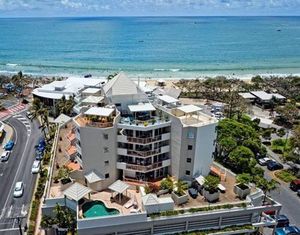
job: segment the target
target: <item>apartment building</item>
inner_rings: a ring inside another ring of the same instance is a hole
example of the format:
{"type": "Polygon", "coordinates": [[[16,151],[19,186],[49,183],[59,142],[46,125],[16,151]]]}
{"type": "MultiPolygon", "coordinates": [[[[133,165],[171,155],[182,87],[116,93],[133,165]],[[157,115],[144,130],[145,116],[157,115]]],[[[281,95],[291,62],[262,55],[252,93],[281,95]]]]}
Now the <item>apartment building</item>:
{"type": "Polygon", "coordinates": [[[77,140],[76,145],[78,161],[82,164],[85,179],[90,187],[96,190],[102,190],[118,179],[123,179],[128,181],[149,182],[156,181],[170,175],[178,179],[189,181],[200,175],[207,175],[211,164],[213,160],[214,142],[216,135],[215,129],[217,121],[213,118],[202,113],[199,107],[192,105],[181,105],[177,99],[167,95],[153,95],[151,103],[148,97],[135,82],[131,81],[125,74],[120,73],[106,84],[98,94],[102,94],[106,104],[101,107],[90,105],[74,119],[77,140]],[[94,175],[93,180],[88,176],[94,175]]]}

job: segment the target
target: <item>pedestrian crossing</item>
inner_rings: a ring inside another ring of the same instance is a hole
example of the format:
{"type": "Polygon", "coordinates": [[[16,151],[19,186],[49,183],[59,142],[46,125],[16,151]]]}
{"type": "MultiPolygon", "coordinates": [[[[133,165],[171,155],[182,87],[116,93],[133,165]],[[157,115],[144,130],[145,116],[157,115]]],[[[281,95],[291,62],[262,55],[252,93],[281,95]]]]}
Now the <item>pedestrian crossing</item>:
{"type": "Polygon", "coordinates": [[[0,120],[2,120],[9,117],[10,116],[18,113],[22,111],[26,108],[26,105],[24,104],[19,104],[12,106],[9,108],[3,111],[0,111],[0,120]]]}
{"type": "Polygon", "coordinates": [[[23,116],[24,115],[18,114],[13,116],[13,117],[17,119],[24,124],[27,130],[27,133],[29,137],[31,133],[31,125],[30,120],[23,116]]]}

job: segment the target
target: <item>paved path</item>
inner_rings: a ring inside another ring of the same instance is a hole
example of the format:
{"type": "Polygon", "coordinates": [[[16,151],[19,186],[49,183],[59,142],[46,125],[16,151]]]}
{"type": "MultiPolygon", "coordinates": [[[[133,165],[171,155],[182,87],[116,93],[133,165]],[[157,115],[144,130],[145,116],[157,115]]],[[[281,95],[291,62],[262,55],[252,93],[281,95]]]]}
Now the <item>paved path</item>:
{"type": "Polygon", "coordinates": [[[12,106],[7,109],[3,111],[0,111],[0,120],[3,120],[11,116],[12,115],[19,113],[26,109],[26,105],[24,104],[18,104],[13,106],[12,106]]]}

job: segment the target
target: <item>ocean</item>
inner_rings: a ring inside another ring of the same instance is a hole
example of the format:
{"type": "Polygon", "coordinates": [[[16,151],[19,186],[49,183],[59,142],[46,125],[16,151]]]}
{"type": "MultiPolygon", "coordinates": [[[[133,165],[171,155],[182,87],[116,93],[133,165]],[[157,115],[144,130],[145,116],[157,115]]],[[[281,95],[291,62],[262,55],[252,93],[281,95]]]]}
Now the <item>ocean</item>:
{"type": "Polygon", "coordinates": [[[9,73],[21,70],[25,73],[37,75],[60,75],[65,76],[91,74],[95,76],[104,76],[122,70],[132,77],[188,78],[222,74],[230,76],[241,76],[249,74],[300,74],[300,17],[101,17],[87,18],[79,17],[77,18],[0,18],[0,72],[9,73]]]}

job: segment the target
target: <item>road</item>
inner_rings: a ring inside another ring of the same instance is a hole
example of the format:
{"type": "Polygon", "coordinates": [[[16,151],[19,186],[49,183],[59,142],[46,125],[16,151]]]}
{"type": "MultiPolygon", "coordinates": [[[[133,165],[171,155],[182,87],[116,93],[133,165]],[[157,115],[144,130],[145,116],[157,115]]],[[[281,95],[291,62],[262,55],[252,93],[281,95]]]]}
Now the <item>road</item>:
{"type": "Polygon", "coordinates": [[[34,159],[34,147],[41,136],[41,132],[38,128],[38,123],[35,121],[31,123],[25,116],[25,112],[14,116],[6,120],[6,123],[10,125],[14,130],[13,140],[16,142],[8,162],[0,164],[0,190],[1,194],[0,199],[0,235],[10,235],[19,234],[16,216],[23,216],[22,223],[23,227],[25,224],[27,215],[37,175],[31,174],[31,169],[34,159]],[[25,186],[24,195],[20,198],[14,198],[13,195],[14,188],[17,181],[23,181],[25,186]]]}

